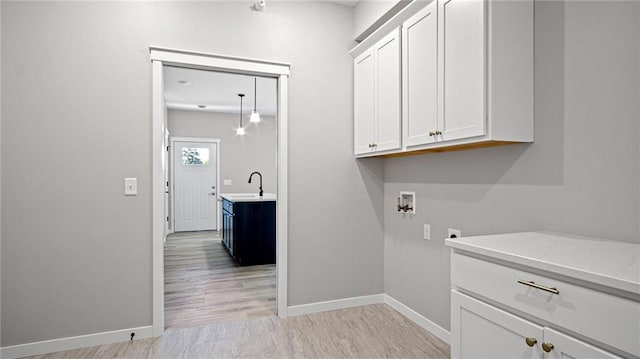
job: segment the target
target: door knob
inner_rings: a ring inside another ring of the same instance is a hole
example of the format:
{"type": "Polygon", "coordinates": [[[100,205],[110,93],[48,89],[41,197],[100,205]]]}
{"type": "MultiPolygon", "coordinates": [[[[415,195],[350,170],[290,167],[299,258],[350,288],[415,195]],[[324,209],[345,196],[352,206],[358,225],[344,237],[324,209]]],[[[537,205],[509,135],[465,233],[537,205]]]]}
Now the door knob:
{"type": "Polygon", "coordinates": [[[430,131],[429,134],[429,136],[434,136],[435,134],[435,132],[434,131],[430,131]]]}
{"type": "Polygon", "coordinates": [[[440,135],[443,133],[439,130],[436,130],[435,133],[435,135],[440,135]]]}
{"type": "Polygon", "coordinates": [[[526,337],[525,340],[526,344],[530,347],[532,347],[537,343],[537,339],[535,338],[530,337],[526,337]]]}
{"type": "Polygon", "coordinates": [[[554,345],[551,343],[543,343],[542,346],[543,350],[548,353],[552,351],[554,349],[554,345]]]}

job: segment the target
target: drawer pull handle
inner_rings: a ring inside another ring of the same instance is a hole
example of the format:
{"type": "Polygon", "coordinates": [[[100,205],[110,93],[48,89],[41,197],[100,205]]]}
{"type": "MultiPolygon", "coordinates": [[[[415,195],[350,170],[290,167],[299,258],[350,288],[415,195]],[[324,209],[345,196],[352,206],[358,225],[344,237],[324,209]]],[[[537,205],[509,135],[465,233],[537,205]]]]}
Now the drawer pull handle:
{"type": "Polygon", "coordinates": [[[534,288],[549,292],[555,294],[559,294],[559,290],[557,288],[553,287],[546,287],[535,283],[534,281],[530,281],[518,280],[517,282],[520,284],[526,285],[534,288]]]}
{"type": "Polygon", "coordinates": [[[548,353],[552,351],[554,349],[554,345],[551,343],[543,343],[542,346],[543,350],[548,353]]]}
{"type": "Polygon", "coordinates": [[[537,345],[537,339],[535,338],[530,337],[526,337],[525,340],[526,344],[530,347],[533,347],[536,343],[537,345]]]}

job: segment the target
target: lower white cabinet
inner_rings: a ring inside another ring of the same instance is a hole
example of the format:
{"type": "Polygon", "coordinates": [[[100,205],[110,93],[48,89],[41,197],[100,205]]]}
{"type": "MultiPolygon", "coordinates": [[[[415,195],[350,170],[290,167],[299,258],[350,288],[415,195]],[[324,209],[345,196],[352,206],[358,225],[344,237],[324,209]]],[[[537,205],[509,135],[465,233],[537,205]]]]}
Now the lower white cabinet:
{"type": "Polygon", "coordinates": [[[452,308],[451,327],[452,335],[451,352],[452,358],[496,359],[501,358],[509,359],[514,358],[530,359],[535,358],[612,358],[620,357],[550,328],[541,326],[479,300],[453,290],[451,297],[452,308]]]}
{"type": "Polygon", "coordinates": [[[544,343],[553,345],[552,350],[545,357],[556,359],[562,358],[603,358],[607,359],[620,358],[620,357],[591,345],[570,336],[549,328],[544,328],[543,338],[544,343]]]}
{"type": "Polygon", "coordinates": [[[444,242],[452,248],[451,259],[451,358],[542,358],[547,359],[574,358],[578,359],[603,358],[640,359],[640,277],[636,271],[640,258],[640,244],[599,240],[545,232],[527,232],[448,239],[444,242]]]}

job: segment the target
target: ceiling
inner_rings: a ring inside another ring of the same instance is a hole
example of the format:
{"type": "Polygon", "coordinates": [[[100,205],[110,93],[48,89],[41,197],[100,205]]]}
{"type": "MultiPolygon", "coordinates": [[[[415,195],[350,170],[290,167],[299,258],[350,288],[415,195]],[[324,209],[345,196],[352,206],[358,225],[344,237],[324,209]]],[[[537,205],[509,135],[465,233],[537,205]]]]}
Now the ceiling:
{"type": "Polygon", "coordinates": [[[324,0],[327,2],[333,3],[345,6],[354,7],[357,5],[360,0],[324,0]]]}
{"type": "MultiPolygon", "coordinates": [[[[243,106],[243,113],[249,114],[254,107],[254,76],[241,75],[219,72],[164,66],[164,85],[166,106],[170,109],[177,109],[240,114],[240,104],[239,93],[244,93],[243,106]],[[206,109],[201,109],[197,105],[205,105],[206,109]],[[186,80],[187,84],[182,84],[178,82],[186,80]]],[[[277,112],[277,80],[273,78],[257,77],[257,109],[262,115],[275,116],[277,112]]]]}

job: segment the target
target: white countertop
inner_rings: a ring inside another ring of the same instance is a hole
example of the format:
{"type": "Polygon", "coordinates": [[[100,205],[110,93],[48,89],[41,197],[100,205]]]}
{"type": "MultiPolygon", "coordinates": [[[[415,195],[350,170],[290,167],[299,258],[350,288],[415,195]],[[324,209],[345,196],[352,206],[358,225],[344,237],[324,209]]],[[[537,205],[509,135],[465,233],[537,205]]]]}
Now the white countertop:
{"type": "Polygon", "coordinates": [[[263,196],[261,197],[256,193],[224,193],[219,196],[233,202],[253,202],[272,201],[276,201],[277,197],[274,193],[263,193],[263,196]]]}
{"type": "Polygon", "coordinates": [[[633,293],[640,294],[640,244],[633,243],[589,238],[548,232],[528,232],[520,233],[491,235],[446,239],[446,245],[457,249],[530,267],[549,272],[571,277],[633,293]]]}

